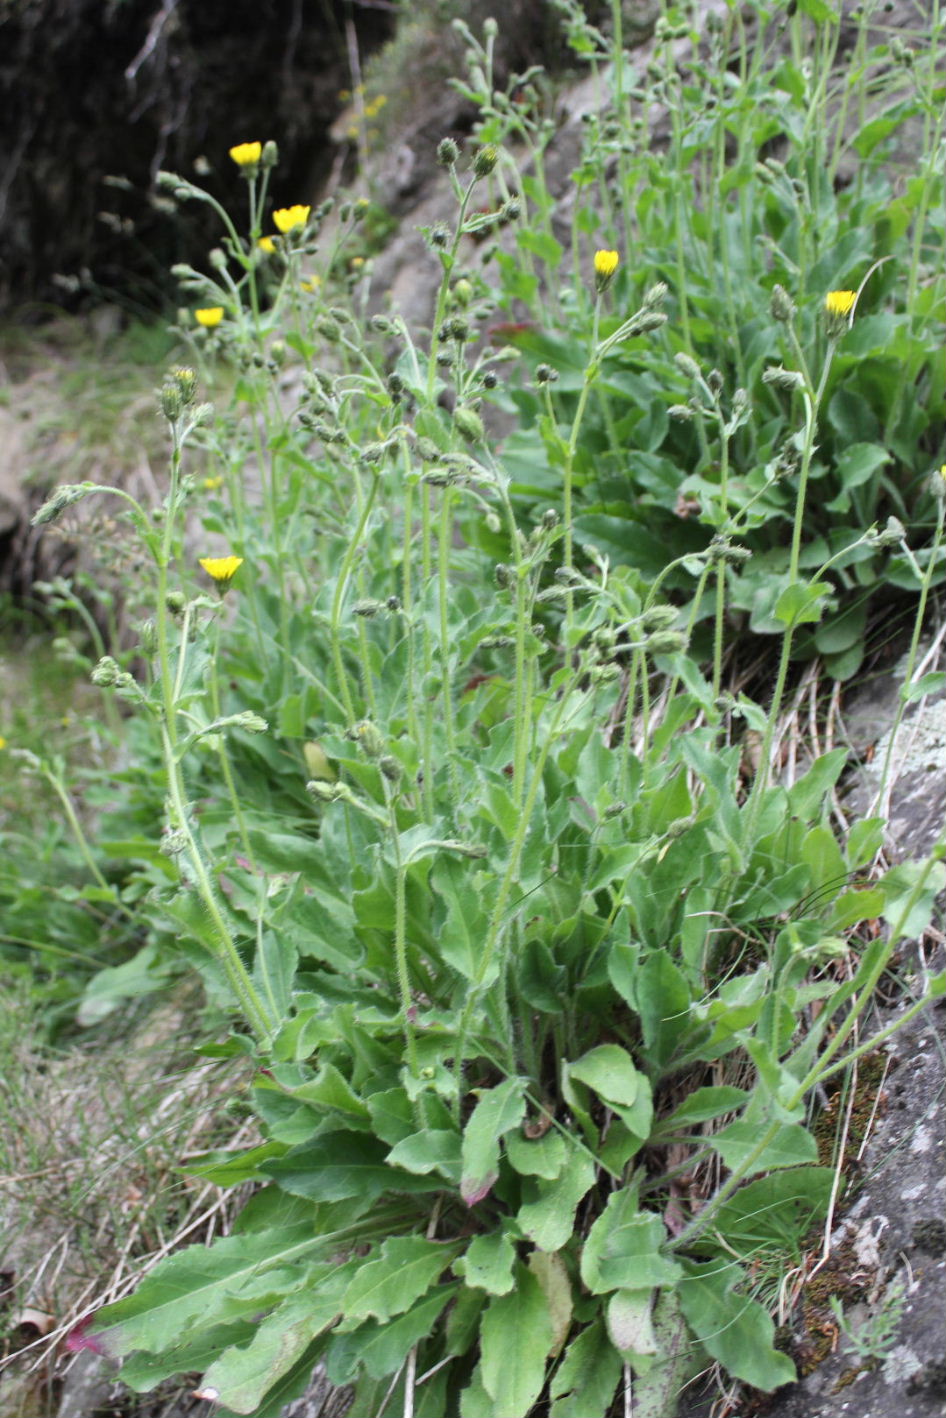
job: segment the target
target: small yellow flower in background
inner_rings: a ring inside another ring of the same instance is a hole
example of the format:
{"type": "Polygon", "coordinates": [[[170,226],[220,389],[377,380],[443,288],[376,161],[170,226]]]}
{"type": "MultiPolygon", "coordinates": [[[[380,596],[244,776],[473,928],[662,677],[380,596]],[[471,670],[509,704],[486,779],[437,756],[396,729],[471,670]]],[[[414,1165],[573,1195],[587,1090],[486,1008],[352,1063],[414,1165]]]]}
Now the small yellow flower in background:
{"type": "Polygon", "coordinates": [[[213,491],[218,489],[223,485],[224,479],[222,475],[204,477],[202,486],[209,491],[213,491]]]}
{"type": "Polygon", "coordinates": [[[262,143],[257,141],[241,143],[229,149],[229,156],[241,168],[253,166],[259,163],[262,155],[262,143]]]}
{"type": "Polygon", "coordinates": [[[212,329],[218,326],[222,321],[224,314],[224,307],[208,307],[194,310],[194,317],[197,323],[202,327],[208,329],[212,329]]]}
{"type": "Polygon", "coordinates": [[[848,290],[835,290],[827,293],[825,297],[825,311],[832,316],[848,316],[853,307],[856,299],[855,292],[848,290]]]}
{"type": "Polygon", "coordinates": [[[596,288],[599,292],[603,292],[611,282],[617,270],[620,259],[618,252],[613,250],[599,249],[595,253],[593,262],[596,288]]]}
{"type": "Polygon", "coordinates": [[[258,248],[266,254],[273,254],[276,249],[274,240],[272,236],[267,235],[259,238],[258,243],[258,248]]]}
{"type": "Polygon", "coordinates": [[[827,293],[824,299],[825,324],[827,333],[830,338],[838,338],[849,329],[857,297],[855,292],[848,290],[835,290],[827,293]]]}
{"type": "Polygon", "coordinates": [[[360,269],[365,263],[365,258],[362,256],[355,256],[351,258],[350,265],[352,269],[360,269]]]}
{"type": "Polygon", "coordinates": [[[7,740],[0,734],[0,751],[4,750],[7,745],[7,740]]]}
{"type": "Polygon", "coordinates": [[[317,292],[321,284],[321,277],[315,273],[302,279],[300,283],[301,288],[305,293],[313,294],[317,292]]]}
{"type": "Polygon", "coordinates": [[[201,558],[199,563],[202,568],[214,581],[221,594],[226,592],[236,572],[243,563],[243,558],[233,555],[215,558],[201,558]]]}
{"type": "Polygon", "coordinates": [[[286,234],[298,227],[304,226],[308,220],[311,210],[311,206],[298,204],[284,209],[278,209],[273,212],[273,220],[280,233],[286,234]]]}

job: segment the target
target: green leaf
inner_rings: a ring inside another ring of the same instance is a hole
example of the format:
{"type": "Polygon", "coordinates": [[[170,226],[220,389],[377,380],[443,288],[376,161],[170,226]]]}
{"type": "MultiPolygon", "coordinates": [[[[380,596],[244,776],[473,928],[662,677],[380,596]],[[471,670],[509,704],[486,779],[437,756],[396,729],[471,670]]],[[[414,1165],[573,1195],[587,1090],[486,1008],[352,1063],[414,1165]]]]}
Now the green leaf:
{"type": "Polygon", "coordinates": [[[622,1369],[621,1359],[609,1339],[603,1324],[598,1320],[587,1327],[570,1344],[552,1380],[551,1390],[552,1404],[550,1418],[607,1418],[622,1369]]]}
{"type": "Polygon", "coordinates": [[[438,932],[438,947],[443,959],[467,980],[474,981],[482,956],[482,942],[487,932],[487,914],[472,879],[468,864],[444,852],[437,860],[430,873],[430,883],[446,904],[446,913],[438,932]]]}
{"type": "Polygon", "coordinates": [[[698,1088],[667,1118],[659,1123],[660,1131],[679,1131],[729,1112],[739,1111],[746,1103],[750,1095],[744,1090],[727,1085],[698,1088]]]}
{"type": "Polygon", "coordinates": [[[824,0],[798,0],[798,9],[807,14],[818,24],[837,23],[839,14],[824,0]]]}
{"type": "Polygon", "coordinates": [[[607,1308],[607,1326],[611,1341],[626,1362],[631,1362],[635,1373],[645,1373],[649,1370],[658,1351],[658,1346],[652,1323],[652,1311],[656,1292],[650,1289],[640,1290],[619,1289],[610,1297],[607,1308]]]}
{"type": "Polygon", "coordinates": [[[848,751],[844,748],[833,750],[820,756],[813,762],[804,775],[789,788],[787,793],[790,812],[808,822],[819,813],[828,794],[838,781],[848,759],[848,751]]]}
{"type": "Polygon", "coordinates": [[[801,857],[810,870],[814,888],[820,899],[841,891],[847,881],[848,871],[834,834],[828,827],[816,826],[807,831],[801,847],[801,857]]]}
{"type": "Polygon", "coordinates": [[[603,1044],[590,1050],[575,1062],[566,1065],[571,1076],[590,1087],[604,1100],[629,1107],[635,1102],[639,1089],[641,1077],[627,1051],[617,1044],[603,1044]]]}
{"type": "Polygon", "coordinates": [[[384,1323],[372,1320],[355,1333],[360,1342],[357,1348],[357,1357],[371,1377],[380,1378],[395,1372],[402,1364],[413,1347],[421,1340],[432,1334],[443,1310],[459,1288],[455,1283],[438,1287],[433,1293],[416,1303],[410,1310],[396,1318],[384,1323]]]}
{"type": "Polygon", "coordinates": [[[595,1168],[593,1160],[585,1151],[572,1147],[567,1164],[556,1180],[524,1180],[522,1194],[526,1199],[517,1214],[517,1222],[527,1237],[543,1251],[557,1251],[566,1245],[573,1232],[575,1213],[578,1206],[595,1182],[595,1168]]]}
{"type": "Polygon", "coordinates": [[[654,1070],[658,1073],[666,1066],[689,1026],[690,991],[684,976],[666,950],[660,949],[650,953],[639,970],[636,982],[636,997],[648,1058],[654,1070]]]}
{"type": "Polygon", "coordinates": [[[481,1325],[481,1362],[482,1384],[494,1402],[494,1413],[505,1418],[525,1418],[541,1393],[545,1379],[546,1361],[554,1341],[553,1325],[545,1295],[535,1276],[523,1265],[517,1263],[514,1288],[509,1294],[492,1299],[484,1314],[481,1325]]]}
{"type": "Polygon", "coordinates": [[[846,847],[846,856],[850,869],[854,871],[871,863],[883,845],[885,828],[885,819],[878,817],[873,817],[854,822],[849,830],[846,847]]]}
{"type": "Polygon", "coordinates": [[[776,619],[787,627],[793,627],[805,623],[816,623],[821,619],[827,598],[833,594],[835,588],[828,582],[815,581],[806,583],[800,582],[791,582],[778,597],[773,613],[776,619]]]}
{"type": "Polygon", "coordinates": [[[757,1302],[735,1291],[733,1287],[742,1279],[742,1272],[735,1263],[718,1260],[702,1264],[685,1262],[686,1275],[678,1287],[679,1301],[688,1325],[710,1354],[732,1375],[767,1393],[796,1378],[795,1368],[790,1359],[773,1347],[774,1325],[766,1310],[757,1302]]]}
{"type": "Polygon", "coordinates": [[[726,1245],[751,1262],[764,1249],[773,1249],[786,1256],[796,1256],[803,1238],[812,1225],[825,1214],[835,1179],[833,1169],[826,1167],[808,1166],[778,1172],[743,1186],[720,1207],[716,1215],[714,1228],[724,1240],[726,1245]]]}
{"type": "Polygon", "coordinates": [[[676,1412],[678,1401],[688,1382],[699,1368],[696,1351],[687,1329],[676,1292],[672,1290],[661,1290],[653,1307],[652,1321],[659,1354],[659,1360],[635,1378],[633,1393],[635,1418],[666,1418],[676,1412]]]}
{"type": "Polygon", "coordinates": [[[340,1296],[350,1268],[328,1264],[313,1274],[303,1291],[292,1295],[258,1323],[249,1345],[227,1348],[204,1374],[201,1383],[201,1389],[215,1389],[219,1396],[216,1402],[236,1413],[253,1414],[275,1383],[292,1369],[317,1337],[333,1324],[340,1310],[340,1296]]]}
{"type": "Polygon", "coordinates": [[[293,1090],[292,1097],[307,1103],[315,1103],[327,1109],[342,1113],[348,1122],[368,1122],[370,1117],[367,1105],[354,1091],[348,1082],[335,1066],[328,1061],[321,1065],[316,1077],[293,1090]]]}
{"type": "Polygon", "coordinates": [[[927,695],[940,693],[946,685],[946,673],[940,672],[931,672],[922,676],[916,681],[909,685],[904,684],[901,688],[900,695],[901,700],[906,703],[912,702],[927,695]]]}
{"type": "Polygon", "coordinates": [[[550,1352],[554,1358],[561,1351],[571,1326],[574,1307],[571,1283],[568,1270],[560,1253],[538,1249],[533,1251],[528,1260],[528,1268],[535,1276],[545,1296],[553,1327],[553,1340],[550,1352]]]}
{"type": "Polygon", "coordinates": [[[461,1195],[468,1205],[474,1205],[488,1195],[498,1176],[500,1138],[521,1123],[526,1109],[524,1094],[528,1079],[512,1077],[482,1093],[464,1129],[462,1151],[461,1195]]]}
{"type": "Polygon", "coordinates": [[[387,1190],[407,1192],[435,1190],[440,1185],[439,1181],[395,1170],[386,1164],[387,1146],[373,1137],[363,1133],[337,1131],[322,1134],[293,1148],[281,1158],[265,1163],[261,1170],[287,1192],[320,1201],[333,1201],[362,1196],[376,1198],[387,1190]]]}
{"type": "Polygon", "coordinates": [[[201,1373],[226,1349],[250,1341],[256,1331],[256,1315],[182,1336],[179,1341],[157,1354],[138,1351],[124,1357],[121,1364],[122,1383],[137,1393],[150,1391],[158,1384],[178,1374],[201,1373]]]}
{"type": "Polygon", "coordinates": [[[435,1171],[454,1184],[459,1183],[461,1172],[461,1139],[458,1133],[444,1129],[423,1129],[399,1141],[386,1156],[388,1163],[416,1174],[424,1175],[435,1171]]]}
{"type": "Polygon", "coordinates": [[[361,1265],[346,1289],[341,1307],[347,1320],[372,1317],[384,1321],[408,1309],[427,1292],[453,1258],[454,1252],[451,1248],[416,1235],[389,1238],[382,1244],[380,1256],[361,1265]]]}
{"type": "Polygon", "coordinates": [[[565,250],[556,239],[548,233],[523,226],[517,233],[516,241],[520,248],[537,256],[556,271],[560,269],[565,250]]]}
{"type": "Polygon", "coordinates": [[[557,1129],[552,1129],[537,1139],[529,1139],[517,1130],[506,1137],[506,1151],[509,1162],[520,1175],[541,1177],[551,1181],[559,1176],[569,1155],[568,1146],[564,1137],[557,1129]]]}
{"type": "Polygon", "coordinates": [[[106,1354],[117,1359],[132,1350],[159,1352],[175,1344],[188,1326],[206,1328],[266,1309],[299,1284],[301,1261],[314,1258],[320,1239],[309,1224],[284,1230],[266,1230],[257,1234],[233,1236],[217,1242],[213,1247],[191,1246],[173,1255],[153,1269],[132,1295],[98,1312],[88,1330],[106,1354]]]}
{"type": "Polygon", "coordinates": [[[863,921],[877,918],[882,914],[885,898],[884,893],[878,888],[868,888],[861,890],[852,890],[842,893],[834,903],[830,914],[825,923],[825,929],[830,933],[842,932],[863,921]]]}
{"type": "Polygon", "coordinates": [[[664,1226],[655,1213],[639,1211],[635,1189],[626,1187],[612,1193],[604,1210],[592,1226],[582,1251],[580,1267],[582,1280],[594,1295],[618,1289],[650,1290],[654,1287],[674,1284],[680,1274],[680,1264],[662,1255],[661,1248],[666,1238],[664,1226]]]}
{"type": "MultiPolygon", "coordinates": [[[[772,1138],[758,1152],[745,1174],[749,1176],[759,1173],[817,1161],[817,1148],[814,1137],[801,1124],[782,1124],[777,1127],[772,1138]]],[[[732,1171],[741,1170],[756,1151],[766,1132],[765,1128],[756,1122],[737,1120],[709,1139],[710,1145],[719,1153],[727,1167],[732,1171]]]]}
{"type": "Polygon", "coordinates": [[[467,1286],[476,1289],[481,1289],[491,1294],[502,1295],[509,1293],[513,1286],[513,1268],[516,1261],[515,1247],[510,1236],[505,1231],[494,1231],[475,1237],[470,1243],[464,1256],[457,1260],[454,1267],[455,1272],[464,1278],[467,1286]]]}
{"type": "Polygon", "coordinates": [[[940,862],[905,862],[889,870],[877,884],[885,894],[884,919],[892,930],[899,930],[898,938],[918,938],[929,925],[936,898],[946,883],[946,867],[940,862]]]}

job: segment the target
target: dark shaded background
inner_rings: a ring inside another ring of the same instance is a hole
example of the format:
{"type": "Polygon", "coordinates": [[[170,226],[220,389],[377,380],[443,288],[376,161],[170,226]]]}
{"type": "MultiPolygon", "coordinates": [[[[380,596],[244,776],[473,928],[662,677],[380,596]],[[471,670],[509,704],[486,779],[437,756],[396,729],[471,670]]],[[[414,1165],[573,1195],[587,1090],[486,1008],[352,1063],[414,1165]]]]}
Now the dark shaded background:
{"type": "Polygon", "coordinates": [[[53,302],[60,306],[121,292],[125,300],[151,310],[160,306],[170,264],[215,241],[219,222],[208,210],[190,205],[172,215],[154,200],[153,178],[164,167],[205,183],[225,204],[240,203],[240,179],[226,152],[237,141],[277,138],[281,157],[274,194],[278,201],[306,200],[333,160],[325,131],[340,109],[339,91],[350,85],[345,23],[348,14],[363,57],[394,31],[395,7],[333,0],[25,0],[0,0],[0,271],[0,305],[8,309],[53,302]]]}

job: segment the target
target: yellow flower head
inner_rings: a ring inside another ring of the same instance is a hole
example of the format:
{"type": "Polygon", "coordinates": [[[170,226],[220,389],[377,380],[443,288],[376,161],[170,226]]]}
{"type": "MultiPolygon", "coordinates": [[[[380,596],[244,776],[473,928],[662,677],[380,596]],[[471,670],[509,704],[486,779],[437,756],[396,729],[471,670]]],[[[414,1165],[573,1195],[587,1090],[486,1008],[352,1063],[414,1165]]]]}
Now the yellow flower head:
{"type": "Polygon", "coordinates": [[[311,210],[311,206],[298,204],[288,208],[275,210],[273,214],[273,220],[279,232],[285,234],[297,228],[305,225],[308,220],[311,210]]]}
{"type": "Polygon", "coordinates": [[[620,259],[617,251],[603,249],[599,249],[595,253],[593,262],[596,288],[600,292],[604,291],[611,282],[617,270],[620,259]]]}
{"type": "Polygon", "coordinates": [[[856,293],[847,289],[827,292],[824,303],[826,312],[831,317],[845,317],[849,315],[855,303],[856,293]]]}
{"type": "Polygon", "coordinates": [[[259,238],[258,243],[258,248],[267,255],[274,253],[276,248],[273,236],[266,235],[259,238]]]}
{"type": "Polygon", "coordinates": [[[321,284],[321,277],[317,274],[311,274],[302,279],[300,283],[301,289],[308,294],[313,294],[317,292],[321,284]]]}
{"type": "Polygon", "coordinates": [[[7,740],[0,734],[0,751],[4,750],[7,745],[7,740]]]}
{"type": "Polygon", "coordinates": [[[224,480],[222,475],[216,475],[203,478],[203,487],[209,491],[214,491],[220,488],[223,484],[224,480]]]}
{"type": "Polygon", "coordinates": [[[226,590],[236,572],[243,563],[243,558],[233,555],[215,558],[202,558],[199,563],[202,568],[214,581],[222,592],[226,590]]]}
{"type": "Polygon", "coordinates": [[[222,321],[224,314],[224,307],[208,307],[194,310],[194,317],[197,323],[203,328],[210,329],[217,327],[222,321]]]}
{"type": "Polygon", "coordinates": [[[253,166],[259,163],[262,155],[262,143],[257,141],[241,143],[229,149],[229,156],[241,168],[253,166]]]}

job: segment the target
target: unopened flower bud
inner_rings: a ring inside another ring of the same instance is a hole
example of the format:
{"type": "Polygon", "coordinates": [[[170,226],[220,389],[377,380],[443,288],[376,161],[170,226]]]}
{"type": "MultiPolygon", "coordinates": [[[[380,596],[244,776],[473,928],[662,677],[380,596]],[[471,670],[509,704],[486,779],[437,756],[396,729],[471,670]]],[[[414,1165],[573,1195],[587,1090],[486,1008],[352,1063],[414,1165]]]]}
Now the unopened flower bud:
{"type": "Polygon", "coordinates": [[[801,389],[805,387],[804,378],[800,372],[787,370],[780,366],[775,366],[767,369],[763,372],[762,378],[764,383],[788,390],[801,389]]]}
{"type": "Polygon", "coordinates": [[[690,355],[682,351],[675,354],[674,361],[680,371],[692,379],[699,379],[702,375],[698,364],[690,355]]]}
{"type": "Polygon", "coordinates": [[[261,164],[264,169],[272,169],[278,165],[279,157],[278,147],[274,140],[268,140],[263,146],[261,158],[261,164]]]}
{"type": "Polygon", "coordinates": [[[419,457],[425,462],[436,462],[440,459],[441,451],[436,444],[429,438],[423,436],[417,439],[416,448],[419,457]]]}
{"type": "Polygon", "coordinates": [[[537,384],[544,385],[555,382],[559,376],[557,371],[549,365],[545,363],[541,363],[536,367],[535,374],[535,379],[537,384]]]}
{"type": "Polygon", "coordinates": [[[150,658],[156,653],[158,646],[158,640],[156,627],[154,621],[149,619],[141,626],[139,641],[142,654],[150,658]]]}
{"type": "Polygon", "coordinates": [[[512,583],[513,575],[511,568],[506,563],[498,563],[494,568],[494,575],[496,583],[499,587],[504,589],[509,587],[512,583]]]}
{"type": "Polygon", "coordinates": [[[384,753],[385,741],[383,736],[375,724],[370,719],[361,721],[350,730],[348,736],[354,741],[358,743],[369,758],[377,759],[384,753]]]}
{"type": "Polygon", "coordinates": [[[683,651],[687,645],[687,636],[681,631],[666,630],[655,632],[648,637],[646,648],[651,655],[660,655],[677,653],[683,651]]]}
{"type": "Polygon", "coordinates": [[[110,656],[105,656],[100,659],[92,671],[91,676],[92,683],[98,687],[113,687],[118,684],[122,673],[116,661],[110,656]]]}
{"type": "Polygon", "coordinates": [[[902,545],[906,538],[906,530],[901,522],[893,515],[888,516],[884,529],[875,533],[871,538],[871,544],[877,548],[884,548],[902,545]]]}
{"type": "Polygon", "coordinates": [[[773,318],[781,323],[792,321],[796,313],[796,308],[787,291],[780,284],[776,284],[773,289],[770,302],[770,311],[773,318]]]}
{"type": "Polygon", "coordinates": [[[493,172],[499,159],[499,150],[495,145],[487,144],[480,148],[474,156],[472,167],[477,178],[484,178],[493,172]]]}
{"type": "Polygon", "coordinates": [[[454,424],[464,439],[470,442],[480,441],[484,436],[485,430],[483,422],[477,411],[465,406],[458,406],[454,411],[454,424]]]}
{"type": "Polygon", "coordinates": [[[460,151],[456,142],[450,138],[443,138],[437,146],[437,162],[444,167],[453,167],[459,159],[460,151]]]}
{"type": "Polygon", "coordinates": [[[395,783],[399,781],[401,774],[401,766],[397,759],[387,753],[378,759],[378,765],[385,778],[390,782],[395,783]]]}

